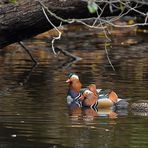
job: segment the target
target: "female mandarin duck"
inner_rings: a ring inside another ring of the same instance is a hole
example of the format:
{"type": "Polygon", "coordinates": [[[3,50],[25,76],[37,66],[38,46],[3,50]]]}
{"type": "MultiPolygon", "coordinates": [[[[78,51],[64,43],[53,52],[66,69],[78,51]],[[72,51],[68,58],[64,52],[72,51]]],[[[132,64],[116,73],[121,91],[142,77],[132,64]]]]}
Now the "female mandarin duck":
{"type": "Polygon", "coordinates": [[[79,105],[77,106],[82,107],[82,103],[81,99],[82,100],[80,91],[82,87],[82,85],[79,79],[78,75],[74,74],[75,73],[70,73],[68,77],[68,80],[66,81],[69,85],[69,88],[67,97],[67,101],[68,105],[73,105],[71,104],[75,105],[79,105]]]}

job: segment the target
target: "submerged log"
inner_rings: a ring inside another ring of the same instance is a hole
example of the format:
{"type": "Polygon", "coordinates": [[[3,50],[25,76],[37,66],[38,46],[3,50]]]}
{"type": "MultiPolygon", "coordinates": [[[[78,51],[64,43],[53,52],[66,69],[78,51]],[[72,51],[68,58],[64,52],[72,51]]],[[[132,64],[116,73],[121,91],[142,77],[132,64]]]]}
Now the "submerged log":
{"type": "MultiPolygon", "coordinates": [[[[15,4],[7,4],[0,7],[0,48],[1,48],[10,44],[16,42],[26,39],[53,28],[53,27],[47,20],[42,10],[42,7],[38,0],[30,1],[32,0],[16,0],[19,2],[15,4]]],[[[45,6],[49,8],[52,12],[64,19],[82,18],[86,18],[91,17],[96,15],[97,14],[92,14],[88,12],[87,4],[85,1],[75,0],[42,0],[41,2],[45,4],[45,6]]],[[[117,15],[120,13],[120,9],[119,11],[111,12],[108,5],[105,9],[102,15],[103,16],[117,15]]],[[[51,21],[55,26],[59,26],[60,22],[61,21],[57,19],[53,16],[48,13],[48,16],[51,21]]],[[[104,6],[104,3],[101,3],[99,7],[104,6]]],[[[146,10],[142,7],[139,8],[145,11],[146,10]]]]}

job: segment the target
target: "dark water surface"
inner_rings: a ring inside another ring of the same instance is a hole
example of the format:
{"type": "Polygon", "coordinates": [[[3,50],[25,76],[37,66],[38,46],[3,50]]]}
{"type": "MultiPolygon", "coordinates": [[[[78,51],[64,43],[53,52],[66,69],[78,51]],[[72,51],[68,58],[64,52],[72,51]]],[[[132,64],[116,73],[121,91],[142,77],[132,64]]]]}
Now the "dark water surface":
{"type": "Polygon", "coordinates": [[[84,87],[91,83],[95,83],[98,88],[111,88],[115,90],[121,98],[129,99],[131,103],[137,100],[148,99],[148,32],[123,29],[116,30],[112,30],[111,42],[107,44],[108,54],[116,70],[114,73],[106,57],[106,53],[104,49],[104,36],[101,31],[93,30],[89,30],[76,25],[76,26],[65,27],[63,31],[63,36],[61,40],[56,42],[56,46],[69,51],[74,54],[82,58],[82,60],[72,63],[72,60],[61,53],[58,57],[55,57],[51,51],[51,34],[54,35],[54,32],[34,38],[24,43],[31,49],[33,55],[40,62],[36,67],[32,67],[33,65],[29,58],[19,45],[15,44],[3,50],[0,50],[0,81],[0,148],[51,148],[49,147],[58,148],[118,148],[122,147],[133,148],[148,148],[148,117],[146,113],[140,114],[126,110],[118,112],[117,118],[113,118],[116,113],[109,111],[110,116],[102,117],[100,110],[97,114],[94,110],[78,110],[70,112],[67,107],[66,100],[67,86],[65,82],[67,73],[71,72],[75,72],[79,75],[84,87]]]}

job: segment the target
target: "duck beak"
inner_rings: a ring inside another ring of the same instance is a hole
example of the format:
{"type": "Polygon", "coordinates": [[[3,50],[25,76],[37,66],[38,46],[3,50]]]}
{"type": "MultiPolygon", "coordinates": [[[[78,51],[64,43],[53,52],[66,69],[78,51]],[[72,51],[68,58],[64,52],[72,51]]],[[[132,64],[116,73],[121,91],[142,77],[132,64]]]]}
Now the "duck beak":
{"type": "Polygon", "coordinates": [[[70,81],[72,80],[68,79],[67,78],[66,83],[70,83],[70,81]]]}

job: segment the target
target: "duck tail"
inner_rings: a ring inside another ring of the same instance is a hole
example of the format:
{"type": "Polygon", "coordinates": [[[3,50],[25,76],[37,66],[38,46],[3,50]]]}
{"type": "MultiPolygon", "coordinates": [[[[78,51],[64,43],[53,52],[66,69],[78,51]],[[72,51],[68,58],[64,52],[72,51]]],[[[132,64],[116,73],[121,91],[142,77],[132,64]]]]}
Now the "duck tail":
{"type": "Polygon", "coordinates": [[[114,103],[117,103],[118,99],[118,95],[113,91],[111,91],[108,95],[109,99],[114,103]]]}

